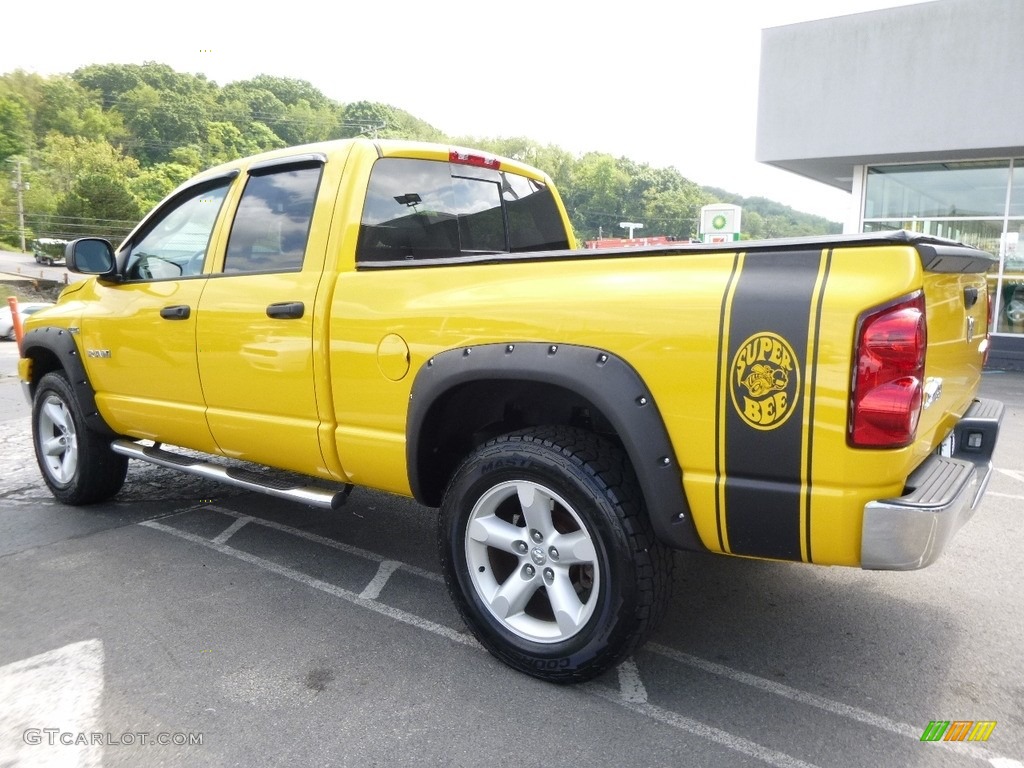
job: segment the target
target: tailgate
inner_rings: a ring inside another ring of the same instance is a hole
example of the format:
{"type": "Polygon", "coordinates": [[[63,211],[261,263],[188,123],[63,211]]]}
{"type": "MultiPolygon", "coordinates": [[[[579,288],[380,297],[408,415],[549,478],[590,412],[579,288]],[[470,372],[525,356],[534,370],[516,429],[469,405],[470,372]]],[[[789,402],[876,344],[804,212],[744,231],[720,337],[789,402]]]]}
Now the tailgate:
{"type": "Polygon", "coordinates": [[[940,242],[930,243],[915,243],[925,272],[923,284],[927,317],[927,342],[925,396],[915,450],[922,458],[936,448],[950,433],[971,404],[979,386],[988,340],[989,298],[986,285],[986,273],[998,262],[987,253],[957,244],[940,242]]]}

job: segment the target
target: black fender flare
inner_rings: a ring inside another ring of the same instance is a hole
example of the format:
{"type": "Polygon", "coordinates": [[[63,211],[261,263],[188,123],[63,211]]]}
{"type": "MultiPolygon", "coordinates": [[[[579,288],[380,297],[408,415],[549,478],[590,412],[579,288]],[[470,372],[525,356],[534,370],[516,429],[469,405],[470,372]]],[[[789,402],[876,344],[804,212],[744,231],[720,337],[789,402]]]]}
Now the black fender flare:
{"type": "MultiPolygon", "coordinates": [[[[62,327],[47,326],[30,330],[25,334],[22,345],[22,357],[35,358],[34,352],[44,350],[55,358],[59,367],[64,370],[84,415],[86,423],[89,429],[99,434],[111,437],[119,436],[106,423],[100,414],[96,405],[95,392],[89,381],[82,359],[81,354],[72,332],[62,327]]],[[[34,393],[35,380],[30,387],[34,393]]]]}
{"type": "Polygon", "coordinates": [[[556,386],[577,394],[599,410],[615,430],[636,472],[654,530],[661,541],[673,548],[705,551],[694,526],[682,483],[682,470],[654,398],[636,370],[623,359],[605,350],[579,345],[521,342],[478,345],[452,349],[437,354],[418,370],[412,387],[406,429],[406,455],[411,490],[418,501],[429,504],[422,474],[424,444],[422,431],[433,406],[455,387],[477,381],[499,380],[533,382],[556,386]]]}

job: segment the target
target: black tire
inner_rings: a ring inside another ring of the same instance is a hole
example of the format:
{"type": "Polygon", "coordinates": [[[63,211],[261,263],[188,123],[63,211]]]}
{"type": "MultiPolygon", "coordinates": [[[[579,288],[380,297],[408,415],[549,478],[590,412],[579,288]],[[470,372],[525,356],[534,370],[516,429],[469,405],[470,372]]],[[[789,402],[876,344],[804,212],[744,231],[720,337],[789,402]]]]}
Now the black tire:
{"type": "Polygon", "coordinates": [[[534,677],[561,683],[582,682],[608,670],[629,655],[654,627],[668,603],[673,556],[653,535],[636,478],[624,452],[594,434],[567,427],[542,427],[494,438],[468,457],[452,478],[443,500],[438,531],[442,566],[449,592],[464,620],[484,647],[503,662],[534,677]]]}
{"type": "Polygon", "coordinates": [[[103,501],[115,495],[123,485],[127,470],[127,457],[115,453],[110,449],[109,441],[88,428],[77,400],[63,372],[51,372],[42,377],[35,391],[32,410],[33,442],[36,456],[43,478],[53,495],[61,502],[70,505],[84,505],[103,501]]]}

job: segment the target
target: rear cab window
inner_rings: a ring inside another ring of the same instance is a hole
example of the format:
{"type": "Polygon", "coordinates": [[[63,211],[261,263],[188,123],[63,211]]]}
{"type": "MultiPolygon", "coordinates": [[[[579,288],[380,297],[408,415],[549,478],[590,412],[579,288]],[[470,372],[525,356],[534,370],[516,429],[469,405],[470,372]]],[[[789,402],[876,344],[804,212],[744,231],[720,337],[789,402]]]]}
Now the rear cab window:
{"type": "Polygon", "coordinates": [[[357,265],[361,267],[397,266],[410,263],[446,263],[485,260],[492,255],[570,248],[563,221],[551,190],[541,181],[501,169],[496,162],[485,161],[482,165],[436,160],[384,157],[375,162],[370,176],[357,247],[357,265]]]}

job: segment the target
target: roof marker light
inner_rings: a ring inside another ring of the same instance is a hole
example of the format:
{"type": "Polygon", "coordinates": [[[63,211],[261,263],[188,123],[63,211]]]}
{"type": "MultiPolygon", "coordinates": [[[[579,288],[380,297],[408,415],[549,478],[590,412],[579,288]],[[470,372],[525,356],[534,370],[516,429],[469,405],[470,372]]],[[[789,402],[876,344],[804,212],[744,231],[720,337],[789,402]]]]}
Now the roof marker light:
{"type": "Polygon", "coordinates": [[[495,170],[500,169],[501,165],[500,161],[494,157],[459,149],[451,148],[449,154],[449,162],[459,164],[488,168],[495,170]]]}

